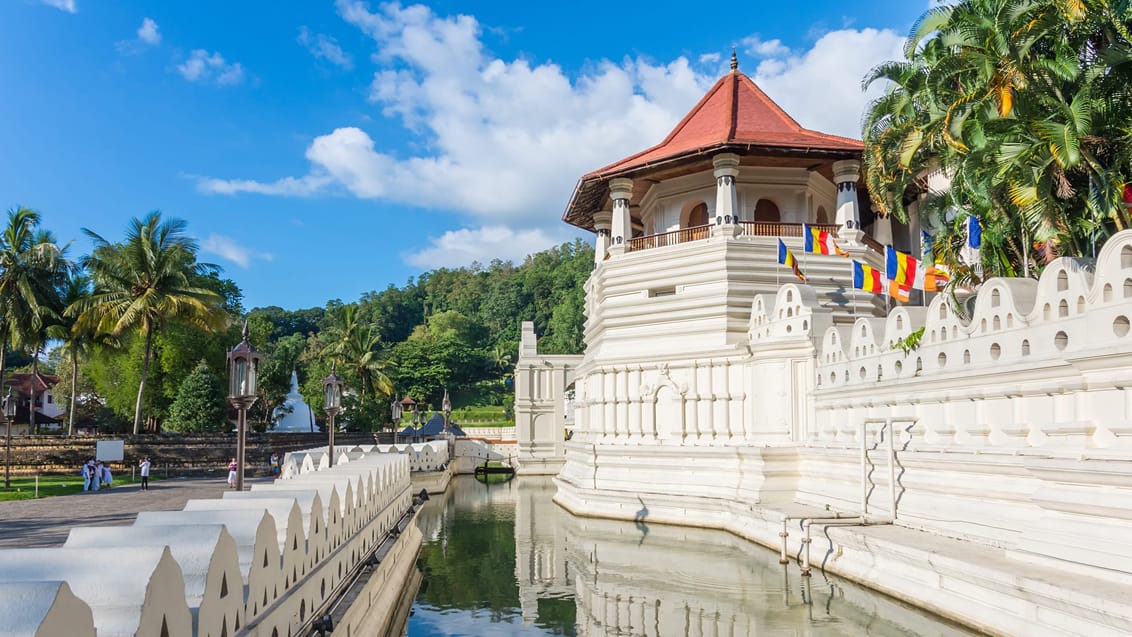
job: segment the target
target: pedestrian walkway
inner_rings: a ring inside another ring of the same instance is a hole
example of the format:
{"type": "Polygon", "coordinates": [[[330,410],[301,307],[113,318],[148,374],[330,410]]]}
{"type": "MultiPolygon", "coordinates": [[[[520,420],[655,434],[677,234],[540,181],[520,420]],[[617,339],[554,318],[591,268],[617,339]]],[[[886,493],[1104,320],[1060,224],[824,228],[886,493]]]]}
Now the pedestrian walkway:
{"type": "MultiPolygon", "coordinates": [[[[70,529],[77,526],[127,526],[132,524],[138,513],[144,511],[180,510],[189,499],[221,498],[228,489],[225,478],[209,477],[205,478],[177,478],[150,482],[149,491],[141,491],[137,485],[124,485],[94,493],[84,493],[33,500],[0,502],[0,548],[28,548],[61,546],[67,538],[70,529]]],[[[269,478],[245,479],[245,483],[270,482],[269,478]]]]}

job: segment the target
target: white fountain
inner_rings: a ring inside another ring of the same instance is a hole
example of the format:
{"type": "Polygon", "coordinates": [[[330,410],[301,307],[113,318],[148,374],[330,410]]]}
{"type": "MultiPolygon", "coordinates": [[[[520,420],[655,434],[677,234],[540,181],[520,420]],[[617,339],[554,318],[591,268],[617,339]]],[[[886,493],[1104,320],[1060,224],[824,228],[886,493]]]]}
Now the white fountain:
{"type": "Polygon", "coordinates": [[[282,407],[276,409],[275,414],[279,419],[276,425],[272,431],[279,433],[308,433],[313,431],[313,415],[311,409],[304,401],[298,389],[297,373],[293,370],[291,376],[291,388],[282,407]]]}

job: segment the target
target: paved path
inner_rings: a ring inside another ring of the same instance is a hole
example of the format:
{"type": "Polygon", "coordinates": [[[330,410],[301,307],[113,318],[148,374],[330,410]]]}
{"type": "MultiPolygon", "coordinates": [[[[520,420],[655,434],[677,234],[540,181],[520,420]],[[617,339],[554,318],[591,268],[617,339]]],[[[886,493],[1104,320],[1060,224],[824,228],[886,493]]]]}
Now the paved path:
{"type": "MultiPolygon", "coordinates": [[[[177,478],[152,482],[148,491],[142,491],[135,485],[125,485],[94,493],[84,493],[33,500],[0,502],[0,548],[23,548],[60,546],[65,542],[70,528],[78,526],[124,526],[132,524],[138,512],[145,511],[180,510],[189,499],[220,498],[227,489],[225,478],[177,478]]],[[[268,482],[269,478],[245,479],[246,483],[268,482]]]]}

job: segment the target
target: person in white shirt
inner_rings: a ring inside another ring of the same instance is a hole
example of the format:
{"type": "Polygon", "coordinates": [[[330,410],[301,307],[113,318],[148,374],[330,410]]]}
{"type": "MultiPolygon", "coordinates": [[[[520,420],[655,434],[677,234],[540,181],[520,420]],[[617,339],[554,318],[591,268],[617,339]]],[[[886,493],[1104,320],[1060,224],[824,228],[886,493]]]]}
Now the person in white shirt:
{"type": "Polygon", "coordinates": [[[112,488],[112,484],[113,480],[111,472],[110,466],[108,463],[102,465],[102,479],[107,489],[112,488]]]}
{"type": "Polygon", "coordinates": [[[139,464],[140,475],[141,479],[140,490],[148,490],[148,479],[151,465],[150,460],[147,456],[139,464]]]}
{"type": "Polygon", "coordinates": [[[102,478],[103,466],[100,461],[95,461],[93,465],[91,466],[92,474],[91,490],[96,492],[100,491],[102,478]]]}
{"type": "Polygon", "coordinates": [[[90,491],[91,487],[92,469],[91,463],[94,461],[89,460],[81,465],[81,474],[84,481],[83,488],[83,492],[90,491]]]}

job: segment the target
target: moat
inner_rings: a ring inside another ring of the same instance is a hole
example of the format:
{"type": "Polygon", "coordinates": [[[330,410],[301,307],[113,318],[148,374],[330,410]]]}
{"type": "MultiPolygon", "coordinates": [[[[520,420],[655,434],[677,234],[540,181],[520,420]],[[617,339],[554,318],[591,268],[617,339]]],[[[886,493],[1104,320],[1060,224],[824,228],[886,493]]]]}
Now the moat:
{"type": "Polygon", "coordinates": [[[435,496],[423,508],[417,521],[425,537],[419,563],[424,575],[405,633],[411,637],[435,637],[451,635],[580,635],[590,637],[605,635],[677,636],[800,635],[808,636],[905,635],[951,636],[976,634],[855,584],[817,571],[812,578],[801,578],[796,564],[781,566],[775,553],[722,532],[647,524],[576,518],[553,503],[554,485],[549,478],[522,477],[506,484],[484,485],[467,476],[458,476],[445,494],[435,496]]]}

